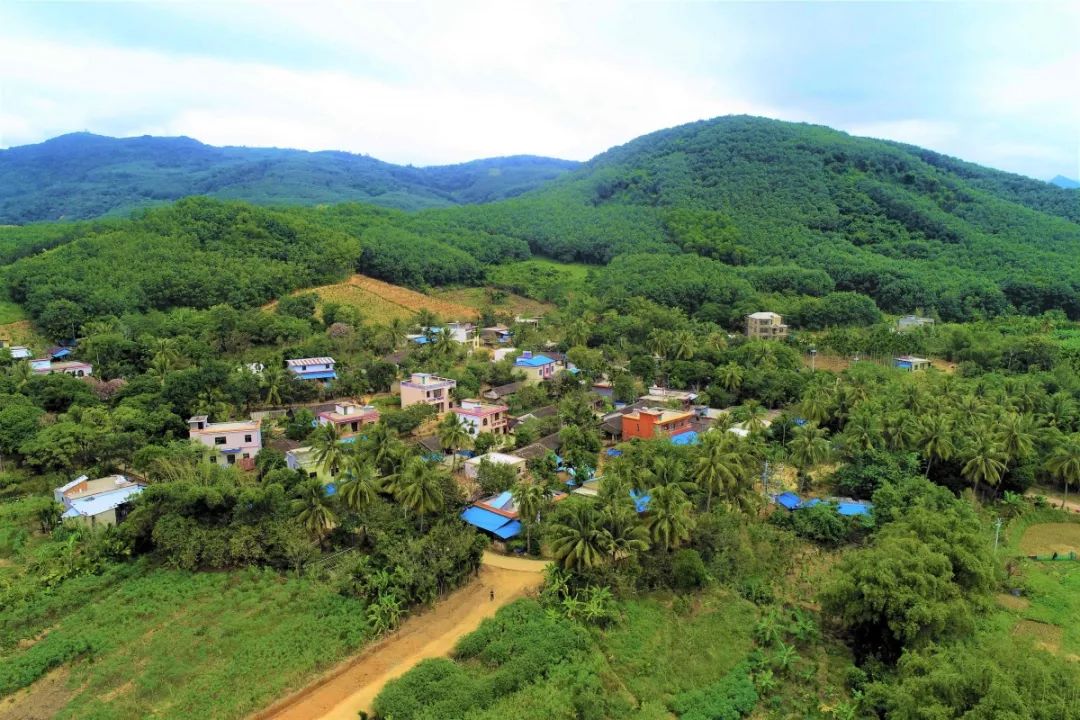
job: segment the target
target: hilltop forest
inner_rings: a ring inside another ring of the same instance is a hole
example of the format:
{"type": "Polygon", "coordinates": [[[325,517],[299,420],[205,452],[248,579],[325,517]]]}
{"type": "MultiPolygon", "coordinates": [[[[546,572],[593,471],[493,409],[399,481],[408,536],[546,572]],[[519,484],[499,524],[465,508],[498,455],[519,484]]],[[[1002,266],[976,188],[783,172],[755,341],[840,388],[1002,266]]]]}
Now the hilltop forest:
{"type": "Polygon", "coordinates": [[[217,150],[180,142],[160,167],[130,142],[129,170],[63,151],[63,143],[112,145],[96,138],[60,138],[47,154],[108,169],[92,184],[52,195],[43,146],[2,159],[7,218],[83,217],[0,227],[0,340],[94,365],[90,377],[46,372],[0,349],[0,715],[113,720],[251,717],[361,655],[365,648],[394,649],[396,629],[461,608],[490,616],[451,649],[377,688],[364,669],[365,714],[384,720],[741,720],[1080,720],[1080,564],[1080,324],[1080,194],[895,143],[861,139],[816,126],[730,116],[657,132],[572,167],[510,159],[520,168],[421,170],[425,184],[360,190],[365,199],[414,192],[397,207],[345,201],[319,171],[263,165],[241,198],[188,196],[189,182],[217,175],[217,150]],[[451,400],[499,396],[514,432],[470,431],[457,415],[401,400],[398,382],[419,371],[454,381],[451,400]],[[54,488],[117,473],[144,480],[112,526],[84,525],[55,501],[54,488]],[[613,413],[642,398],[696,429],[675,437],[629,437],[613,413]],[[519,527],[505,542],[461,517],[480,497],[513,499],[519,527]],[[241,422],[258,450],[238,463],[231,447],[191,442],[193,422],[241,422]],[[440,328],[459,319],[506,327],[514,347],[502,360],[440,328]],[[746,313],[779,311],[792,332],[778,341],[745,337],[746,313]],[[344,400],[379,418],[353,429],[318,419],[344,400]],[[334,358],[330,383],[294,376],[287,358],[334,358]],[[521,352],[550,353],[554,376],[531,384],[514,358],[521,352]],[[461,460],[490,451],[522,454],[525,472],[483,461],[470,477],[461,460]],[[151,208],[141,187],[183,178],[151,208]],[[509,572],[532,597],[492,590],[509,572]],[[891,361],[901,354],[927,358],[925,369],[906,371],[891,361]],[[929,322],[901,332],[896,316],[911,312],[929,322]]]}

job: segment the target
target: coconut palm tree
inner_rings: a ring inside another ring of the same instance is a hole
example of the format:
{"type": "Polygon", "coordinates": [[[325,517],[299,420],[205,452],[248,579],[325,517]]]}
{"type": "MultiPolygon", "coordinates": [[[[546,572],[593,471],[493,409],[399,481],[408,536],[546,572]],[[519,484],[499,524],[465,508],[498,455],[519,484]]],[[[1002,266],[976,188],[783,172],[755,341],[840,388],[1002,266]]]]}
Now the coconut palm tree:
{"type": "Polygon", "coordinates": [[[457,344],[453,337],[452,333],[446,328],[444,328],[434,334],[434,340],[431,346],[433,352],[437,357],[444,358],[451,358],[455,355],[457,348],[457,344]]]}
{"type": "Polygon", "coordinates": [[[525,527],[526,535],[526,546],[531,552],[531,533],[533,526],[539,523],[542,511],[550,504],[550,498],[544,487],[532,482],[518,481],[511,490],[514,503],[517,510],[519,519],[525,527]]]}
{"type": "Polygon", "coordinates": [[[798,428],[794,433],[794,437],[788,446],[792,463],[796,466],[800,479],[805,480],[809,469],[825,461],[831,454],[831,447],[825,429],[811,423],[798,428]]]}
{"type": "Polygon", "coordinates": [[[402,443],[391,428],[384,423],[380,422],[372,426],[363,442],[363,447],[380,474],[386,476],[396,473],[402,458],[402,443]]]}
{"type": "Polygon", "coordinates": [[[693,490],[693,482],[686,477],[686,467],[681,461],[675,458],[657,455],[653,460],[651,467],[642,472],[641,483],[643,487],[668,486],[677,486],[685,492],[693,490]]]}
{"type": "Polygon", "coordinates": [[[345,450],[341,442],[341,436],[336,423],[329,422],[318,426],[311,434],[310,441],[317,465],[332,477],[336,476],[345,455],[345,450]]]}
{"type": "Polygon", "coordinates": [[[554,559],[565,568],[581,570],[592,568],[600,564],[605,556],[606,540],[601,517],[596,505],[587,500],[575,498],[564,502],[554,516],[549,529],[549,543],[554,559]]]}
{"type": "Polygon", "coordinates": [[[322,482],[316,479],[305,482],[301,487],[297,498],[292,501],[291,508],[300,524],[321,544],[327,535],[336,525],[336,518],[330,506],[330,499],[322,482]]]}
{"type": "Polygon", "coordinates": [[[469,446],[472,442],[472,437],[464,421],[456,414],[451,412],[446,415],[437,427],[437,434],[441,445],[445,450],[453,452],[453,468],[456,472],[459,459],[458,451],[469,446]]]}
{"type": "Polygon", "coordinates": [[[891,451],[896,452],[905,451],[913,447],[919,437],[919,426],[911,412],[901,410],[885,414],[883,419],[882,428],[882,434],[884,438],[886,447],[891,451]]]}
{"type": "Polygon", "coordinates": [[[1034,450],[1036,438],[1036,430],[1034,421],[1031,415],[1016,413],[1007,413],[997,427],[1001,448],[1008,458],[1007,463],[1012,464],[1021,462],[1030,456],[1034,450]]]}
{"type": "Polygon", "coordinates": [[[683,490],[675,485],[656,486],[649,492],[648,514],[646,525],[654,544],[669,550],[676,548],[689,538],[693,526],[692,505],[683,490]]]}
{"type": "Polygon", "coordinates": [[[408,323],[403,319],[399,317],[391,319],[384,329],[388,340],[392,348],[397,348],[400,344],[404,342],[408,333],[408,323]]]}
{"type": "Polygon", "coordinates": [[[261,384],[265,394],[264,395],[266,404],[270,406],[280,405],[282,403],[281,394],[281,389],[287,384],[288,380],[285,369],[278,366],[270,366],[264,368],[261,378],[261,384]]]}
{"type": "Polygon", "coordinates": [[[829,418],[832,405],[832,397],[828,389],[819,385],[812,388],[805,393],[800,404],[800,412],[805,419],[813,423],[822,424],[829,418]]]}
{"type": "Polygon", "coordinates": [[[373,465],[358,453],[352,452],[344,458],[343,478],[338,488],[338,496],[345,507],[354,512],[359,512],[375,501],[381,488],[381,484],[373,465]]]}
{"type": "Polygon", "coordinates": [[[730,362],[718,369],[718,378],[722,387],[731,392],[737,392],[741,387],[744,380],[744,372],[742,366],[734,362],[730,362]]]}
{"type": "Polygon", "coordinates": [[[442,490],[442,479],[422,458],[414,456],[408,460],[397,474],[388,479],[388,484],[392,489],[396,499],[406,508],[407,512],[414,512],[420,516],[420,531],[423,532],[426,514],[442,509],[444,502],[444,496],[442,490]]]}
{"type": "Polygon", "coordinates": [[[744,426],[750,434],[755,435],[763,431],[767,427],[766,422],[766,409],[756,400],[751,399],[746,401],[740,408],[740,412],[744,418],[744,426]]]}
{"type": "Polygon", "coordinates": [[[602,512],[603,537],[602,546],[613,562],[618,563],[635,554],[649,549],[649,534],[647,528],[640,522],[637,514],[632,506],[622,505],[607,506],[602,512]]]}
{"type": "Polygon", "coordinates": [[[947,461],[952,458],[956,451],[955,445],[952,439],[953,435],[953,429],[950,422],[946,416],[940,413],[932,413],[922,419],[919,424],[919,443],[922,448],[921,452],[927,462],[925,474],[928,478],[931,467],[935,460],[942,461],[947,461]]]}
{"type": "Polygon", "coordinates": [[[874,411],[867,410],[854,413],[846,423],[843,434],[846,445],[852,452],[864,452],[872,450],[882,445],[882,429],[874,411]]]}
{"type": "Polygon", "coordinates": [[[1061,506],[1065,509],[1068,496],[1069,485],[1080,481],[1080,434],[1072,434],[1063,438],[1051,451],[1046,461],[1046,468],[1052,475],[1064,483],[1066,492],[1061,506]]]}
{"type": "Polygon", "coordinates": [[[674,333],[671,339],[671,348],[675,359],[684,360],[688,360],[692,358],[696,352],[697,348],[697,340],[693,332],[689,330],[681,330],[674,333]]]}
{"type": "Polygon", "coordinates": [[[669,331],[659,328],[653,328],[647,336],[646,345],[649,351],[654,355],[662,359],[666,359],[671,351],[673,342],[672,335],[669,331]]]}
{"type": "Polygon", "coordinates": [[[711,511],[711,503],[714,493],[724,495],[740,486],[739,479],[747,473],[746,457],[740,450],[736,436],[726,432],[706,432],[704,436],[693,469],[693,477],[698,486],[706,492],[706,511],[711,511]]]}
{"type": "Polygon", "coordinates": [[[564,339],[569,347],[580,346],[586,345],[590,334],[590,328],[584,319],[578,318],[568,323],[565,330],[564,339]]]}
{"type": "Polygon", "coordinates": [[[976,433],[974,438],[965,449],[963,457],[965,462],[961,468],[961,475],[972,483],[977,496],[980,482],[996,487],[1000,481],[1006,469],[1007,455],[1003,449],[999,437],[988,431],[976,433]]]}

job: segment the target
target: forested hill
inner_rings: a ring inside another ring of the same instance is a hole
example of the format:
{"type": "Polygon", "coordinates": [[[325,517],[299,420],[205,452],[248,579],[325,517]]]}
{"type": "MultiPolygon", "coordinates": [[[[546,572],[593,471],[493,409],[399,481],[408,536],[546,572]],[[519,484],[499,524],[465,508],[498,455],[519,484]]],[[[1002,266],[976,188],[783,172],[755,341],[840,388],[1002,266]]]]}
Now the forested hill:
{"type": "Polygon", "coordinates": [[[366,156],[340,152],[314,152],[268,148],[213,147],[185,137],[138,137],[121,139],[74,132],[39,144],[0,150],[0,224],[19,224],[42,220],[95,218],[195,195],[245,200],[259,204],[310,204],[360,201],[404,210],[486,202],[518,195],[577,166],[576,162],[531,156],[519,156],[478,160],[462,164],[421,168],[395,165],[366,156]]]}
{"type": "Polygon", "coordinates": [[[921,306],[953,319],[1006,311],[1010,304],[1025,313],[1060,307],[1076,318],[1080,311],[1080,192],[967,163],[908,145],[855,137],[824,127],[747,117],[724,117],[656,132],[601,154],[582,167],[521,198],[485,206],[436,211],[488,231],[527,238],[533,251],[561,259],[607,264],[617,254],[690,252],[735,266],[791,266],[826,271],[838,289],[868,294],[885,310],[902,313],[921,306]]]}

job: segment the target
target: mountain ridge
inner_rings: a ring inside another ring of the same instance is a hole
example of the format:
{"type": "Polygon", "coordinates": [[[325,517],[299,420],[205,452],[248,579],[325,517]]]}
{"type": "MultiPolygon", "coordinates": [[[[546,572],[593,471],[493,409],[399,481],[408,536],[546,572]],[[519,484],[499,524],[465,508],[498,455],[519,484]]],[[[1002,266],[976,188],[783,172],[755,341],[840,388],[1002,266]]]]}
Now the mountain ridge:
{"type": "Polygon", "coordinates": [[[192,195],[248,200],[257,204],[313,204],[358,201],[399,209],[417,209],[486,202],[515,196],[578,166],[579,162],[528,155],[487,158],[449,165],[419,167],[389,163],[366,155],[334,150],[310,151],[293,149],[209,145],[189,137],[136,136],[123,139],[79,131],[59,136],[40,143],[0,150],[0,223],[15,224],[45,220],[79,220],[119,214],[192,195]]]}

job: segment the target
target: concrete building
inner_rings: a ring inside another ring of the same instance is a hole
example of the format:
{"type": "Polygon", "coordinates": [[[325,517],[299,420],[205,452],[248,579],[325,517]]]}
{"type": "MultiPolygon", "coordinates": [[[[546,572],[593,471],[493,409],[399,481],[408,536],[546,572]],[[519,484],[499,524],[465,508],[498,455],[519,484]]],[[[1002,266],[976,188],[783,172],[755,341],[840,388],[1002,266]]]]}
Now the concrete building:
{"type": "Polygon", "coordinates": [[[693,430],[693,422],[695,415],[693,411],[678,411],[656,408],[642,408],[621,416],[621,437],[624,441],[633,438],[649,439],[662,436],[671,437],[693,430]]]}
{"type": "Polygon", "coordinates": [[[335,369],[336,361],[330,357],[311,357],[311,358],[286,359],[287,370],[298,380],[326,382],[337,378],[335,369]]]}
{"type": "Polygon", "coordinates": [[[781,315],[771,312],[755,312],[746,316],[746,334],[748,338],[753,339],[766,340],[783,339],[788,336],[788,326],[784,323],[781,315]]]}
{"type": "Polygon", "coordinates": [[[481,465],[485,460],[492,463],[502,465],[508,465],[514,468],[519,478],[525,475],[526,467],[526,459],[513,455],[496,452],[490,452],[483,455],[474,457],[467,460],[464,464],[464,474],[470,479],[476,479],[481,465]]]}
{"type": "Polygon", "coordinates": [[[319,425],[333,424],[337,426],[340,435],[343,439],[355,437],[363,426],[377,423],[380,417],[380,413],[374,406],[368,405],[363,406],[349,402],[336,403],[333,411],[321,411],[315,419],[319,425]]]}
{"type": "Polygon", "coordinates": [[[931,365],[928,359],[905,355],[894,358],[894,367],[908,371],[919,371],[928,369],[931,365]]]}
{"type": "Polygon", "coordinates": [[[931,318],[914,315],[907,315],[900,318],[896,321],[896,328],[897,332],[903,332],[925,326],[930,326],[935,324],[935,320],[931,318]]]}
{"type": "Polygon", "coordinates": [[[34,375],[47,375],[57,373],[62,373],[71,375],[75,377],[86,377],[92,375],[92,365],[81,361],[55,361],[50,358],[36,359],[30,361],[31,370],[34,375]]]}
{"type": "Polygon", "coordinates": [[[496,435],[505,435],[508,431],[508,418],[509,406],[501,404],[488,403],[475,399],[461,400],[460,407],[454,408],[453,412],[466,427],[470,435],[474,438],[481,432],[490,432],[496,435]]]}
{"type": "Polygon", "coordinates": [[[127,513],[130,500],[142,491],[144,486],[121,475],[114,475],[92,480],[84,475],[54,490],[54,499],[66,508],[61,518],[96,527],[114,525],[123,520],[127,513]]]}
{"type": "Polygon", "coordinates": [[[239,465],[242,469],[249,470],[254,468],[254,459],[262,448],[261,427],[259,423],[251,420],[230,422],[212,423],[208,422],[208,416],[193,416],[188,421],[190,439],[214,450],[209,460],[222,466],[239,465]]]}
{"type": "Polygon", "coordinates": [[[303,446],[286,451],[285,456],[287,468],[303,473],[308,478],[318,478],[325,484],[330,484],[334,481],[333,474],[328,470],[320,467],[315,457],[314,449],[309,446],[303,446]]]}
{"type": "Polygon", "coordinates": [[[541,354],[534,355],[531,351],[524,351],[515,361],[515,369],[522,372],[526,375],[526,382],[537,383],[550,379],[554,376],[556,369],[556,361],[548,356],[541,354]]]}
{"type": "Polygon", "coordinates": [[[409,380],[400,382],[401,407],[405,408],[417,404],[427,404],[436,408],[436,412],[441,415],[450,410],[452,405],[451,393],[457,385],[455,380],[438,376],[428,373],[412,373],[409,380]]]}

